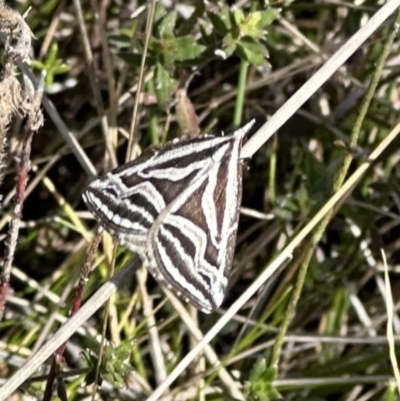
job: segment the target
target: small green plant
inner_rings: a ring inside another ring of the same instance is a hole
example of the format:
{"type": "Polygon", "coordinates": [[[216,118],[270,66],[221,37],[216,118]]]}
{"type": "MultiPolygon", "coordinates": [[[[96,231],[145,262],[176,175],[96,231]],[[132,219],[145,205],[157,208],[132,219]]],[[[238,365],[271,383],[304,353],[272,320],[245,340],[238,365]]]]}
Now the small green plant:
{"type": "Polygon", "coordinates": [[[278,392],[273,386],[273,381],[277,375],[277,366],[266,367],[266,359],[262,359],[257,362],[253,368],[250,373],[249,380],[245,382],[244,386],[246,398],[249,401],[270,401],[280,399],[282,398],[278,392]]]}
{"type": "MultiPolygon", "coordinates": [[[[98,385],[101,385],[102,381],[106,380],[114,385],[115,387],[120,388],[125,385],[125,379],[130,372],[132,372],[133,368],[127,361],[130,355],[132,347],[131,341],[126,341],[116,347],[112,345],[106,346],[100,363],[98,385]]],[[[96,373],[99,362],[98,356],[91,352],[83,353],[83,354],[88,366],[89,370],[85,377],[85,382],[89,385],[95,382],[96,378],[96,373]]]]}
{"type": "Polygon", "coordinates": [[[41,71],[46,71],[45,82],[45,86],[48,87],[54,83],[54,79],[56,75],[65,74],[70,70],[70,67],[64,63],[58,55],[59,51],[57,43],[53,43],[50,47],[49,51],[46,58],[43,61],[35,60],[32,62],[32,66],[37,69],[41,71]]]}
{"type": "Polygon", "coordinates": [[[266,58],[268,57],[267,48],[265,41],[267,35],[266,28],[273,22],[277,15],[277,10],[270,8],[266,10],[250,12],[247,15],[240,9],[223,6],[219,12],[209,12],[208,15],[214,28],[216,33],[222,37],[222,49],[225,53],[226,57],[232,56],[234,54],[256,66],[262,66],[267,64],[266,58]]]}
{"type": "MultiPolygon", "coordinates": [[[[224,59],[235,55],[256,66],[266,65],[268,54],[265,41],[267,34],[266,29],[276,17],[277,11],[271,8],[261,11],[256,11],[245,14],[242,10],[224,5],[207,12],[208,18],[207,22],[201,19],[204,10],[200,8],[196,14],[198,18],[201,35],[189,34],[179,35],[180,25],[175,11],[167,12],[162,6],[158,5],[156,13],[154,26],[146,60],[147,66],[154,66],[154,90],[159,104],[162,108],[169,104],[172,94],[176,90],[178,85],[175,72],[177,68],[193,67],[222,55],[224,59]]],[[[141,52],[119,53],[126,62],[139,66],[141,58],[141,52]]],[[[192,26],[192,31],[197,24],[194,19],[192,26]]]]}

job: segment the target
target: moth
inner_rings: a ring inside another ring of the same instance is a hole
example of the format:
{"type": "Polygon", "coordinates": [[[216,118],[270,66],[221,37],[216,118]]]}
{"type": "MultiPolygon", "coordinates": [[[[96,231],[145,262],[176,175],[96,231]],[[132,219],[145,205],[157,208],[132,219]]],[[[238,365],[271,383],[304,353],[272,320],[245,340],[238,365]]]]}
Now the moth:
{"type": "Polygon", "coordinates": [[[90,183],[83,195],[87,207],[106,231],[128,249],[138,254],[155,279],[168,288],[174,290],[175,294],[204,312],[209,313],[220,306],[224,298],[234,255],[242,191],[242,162],[240,155],[244,136],[252,126],[252,122],[230,135],[218,137],[206,135],[188,139],[170,141],[161,147],[149,147],[138,158],[119,167],[90,183]]]}

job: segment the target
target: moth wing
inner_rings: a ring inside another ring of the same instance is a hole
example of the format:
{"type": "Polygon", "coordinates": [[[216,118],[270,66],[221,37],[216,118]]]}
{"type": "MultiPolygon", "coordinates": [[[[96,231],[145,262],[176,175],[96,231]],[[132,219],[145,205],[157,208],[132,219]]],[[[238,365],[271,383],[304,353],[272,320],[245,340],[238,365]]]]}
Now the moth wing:
{"type": "Polygon", "coordinates": [[[234,254],[241,196],[242,170],[240,158],[241,138],[231,137],[231,141],[222,149],[223,153],[214,159],[214,163],[195,180],[161,212],[148,233],[146,253],[148,268],[157,279],[168,287],[174,289],[178,296],[193,304],[207,314],[220,306],[224,298],[234,254]]]}
{"type": "Polygon", "coordinates": [[[143,153],[140,157],[117,168],[90,183],[84,193],[83,198],[89,210],[96,218],[102,227],[115,238],[134,252],[139,252],[144,247],[148,231],[161,210],[165,205],[164,201],[154,189],[149,180],[141,178],[138,174],[143,165],[151,161],[155,153],[150,150],[143,153]]]}
{"type": "Polygon", "coordinates": [[[131,250],[142,255],[144,251],[148,232],[150,228],[161,212],[197,177],[201,175],[212,163],[213,154],[229,139],[207,136],[203,137],[167,143],[162,149],[150,148],[143,152],[138,158],[119,167],[109,172],[104,176],[93,181],[84,192],[83,197],[89,209],[95,216],[105,230],[131,250]]]}

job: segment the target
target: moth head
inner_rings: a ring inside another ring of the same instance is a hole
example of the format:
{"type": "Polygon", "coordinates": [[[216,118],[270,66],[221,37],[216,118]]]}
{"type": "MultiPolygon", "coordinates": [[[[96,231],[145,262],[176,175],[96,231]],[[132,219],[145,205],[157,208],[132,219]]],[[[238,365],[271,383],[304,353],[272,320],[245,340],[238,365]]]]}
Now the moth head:
{"type": "Polygon", "coordinates": [[[239,140],[240,140],[240,145],[242,146],[246,136],[254,125],[256,121],[254,118],[253,120],[252,120],[244,126],[240,128],[233,133],[233,136],[239,140]]]}

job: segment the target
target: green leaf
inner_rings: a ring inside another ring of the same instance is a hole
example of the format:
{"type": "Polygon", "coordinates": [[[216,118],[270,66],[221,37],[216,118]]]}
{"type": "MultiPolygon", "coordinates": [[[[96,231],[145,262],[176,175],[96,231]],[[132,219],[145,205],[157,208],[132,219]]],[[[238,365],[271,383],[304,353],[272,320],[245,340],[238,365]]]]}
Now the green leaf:
{"type": "Polygon", "coordinates": [[[45,70],[45,64],[39,60],[33,60],[32,63],[32,67],[39,70],[45,70]]]}
{"type": "Polygon", "coordinates": [[[183,36],[185,37],[171,38],[166,38],[162,40],[158,43],[158,51],[161,52],[161,58],[163,62],[164,67],[171,71],[176,61],[183,61],[192,60],[198,57],[204,50],[205,46],[198,44],[195,39],[191,36],[183,36]]]}
{"type": "Polygon", "coordinates": [[[269,11],[257,11],[253,12],[246,16],[246,17],[239,26],[240,28],[240,32],[241,36],[248,36],[254,38],[263,38],[265,35],[264,28],[271,23],[276,16],[276,14],[268,10],[269,11]]]}
{"type": "Polygon", "coordinates": [[[59,64],[55,70],[54,68],[54,74],[62,74],[70,71],[70,66],[66,64],[59,64]]]}
{"type": "Polygon", "coordinates": [[[220,13],[211,12],[207,12],[207,14],[211,22],[211,23],[216,31],[218,33],[222,36],[226,35],[232,29],[232,25],[230,15],[230,11],[228,7],[223,7],[220,13]]]}
{"type": "MultiPolygon", "coordinates": [[[[132,66],[139,67],[141,63],[142,58],[142,54],[129,52],[121,52],[117,54],[120,57],[127,63],[132,66]]],[[[146,60],[146,66],[154,66],[156,63],[156,58],[149,55],[147,55],[146,60]]]]}
{"type": "MultiPolygon", "coordinates": [[[[272,366],[271,366],[265,369],[265,378],[266,380],[271,382],[277,378],[278,374],[278,370],[276,365],[272,366]]],[[[265,360],[264,361],[265,363],[265,360]]]]}
{"type": "Polygon", "coordinates": [[[159,104],[161,108],[165,108],[169,105],[172,95],[175,90],[177,85],[176,81],[172,78],[167,70],[159,63],[157,63],[155,73],[154,79],[155,83],[154,88],[157,99],[159,104]]]}
{"type": "Polygon", "coordinates": [[[58,48],[58,44],[55,42],[50,46],[46,59],[46,65],[51,66],[53,66],[57,61],[58,48]]]}
{"type": "Polygon", "coordinates": [[[180,37],[175,39],[176,51],[176,60],[183,61],[196,59],[205,49],[205,46],[197,43],[196,39],[192,36],[186,36],[180,37]]]}
{"type": "Polygon", "coordinates": [[[276,17],[278,13],[275,9],[269,9],[264,11],[256,11],[251,13],[244,19],[240,25],[241,36],[249,36],[255,38],[263,38],[265,35],[264,30],[267,26],[271,24],[276,17]]]}
{"type": "Polygon", "coordinates": [[[237,8],[234,8],[231,13],[231,15],[236,26],[241,26],[241,25],[245,19],[245,16],[242,10],[237,8]]]}
{"type": "Polygon", "coordinates": [[[177,16],[176,12],[169,12],[169,13],[165,15],[165,17],[161,19],[157,29],[157,33],[159,38],[172,37],[174,36],[174,29],[176,24],[176,20],[177,16]]]}
{"type": "Polygon", "coordinates": [[[129,46],[130,42],[131,42],[131,38],[128,34],[124,33],[119,33],[121,34],[109,35],[108,37],[110,41],[110,42],[117,43],[118,43],[119,46],[129,46]]]}
{"type": "Polygon", "coordinates": [[[262,66],[267,65],[266,56],[268,56],[268,53],[265,47],[261,44],[248,37],[247,38],[243,38],[238,42],[237,46],[237,50],[239,54],[243,59],[256,66],[262,66]]]}
{"type": "Polygon", "coordinates": [[[230,33],[226,35],[223,41],[223,49],[227,56],[228,57],[232,55],[236,50],[238,42],[237,38],[234,38],[231,33],[230,33]]]}
{"type": "Polygon", "coordinates": [[[268,9],[263,11],[261,11],[255,12],[260,14],[259,21],[258,19],[257,26],[261,29],[263,29],[270,25],[277,17],[279,13],[279,10],[271,8],[268,9]]]}
{"type": "Polygon", "coordinates": [[[166,9],[165,8],[162,3],[158,2],[157,1],[154,16],[155,26],[155,28],[158,24],[164,17],[167,13],[166,9]]]}
{"type": "Polygon", "coordinates": [[[174,46],[173,43],[174,39],[168,39],[164,38],[162,40],[155,42],[153,48],[154,52],[157,56],[157,64],[159,63],[163,65],[163,67],[167,70],[172,74],[174,72],[175,62],[174,46]]]}

